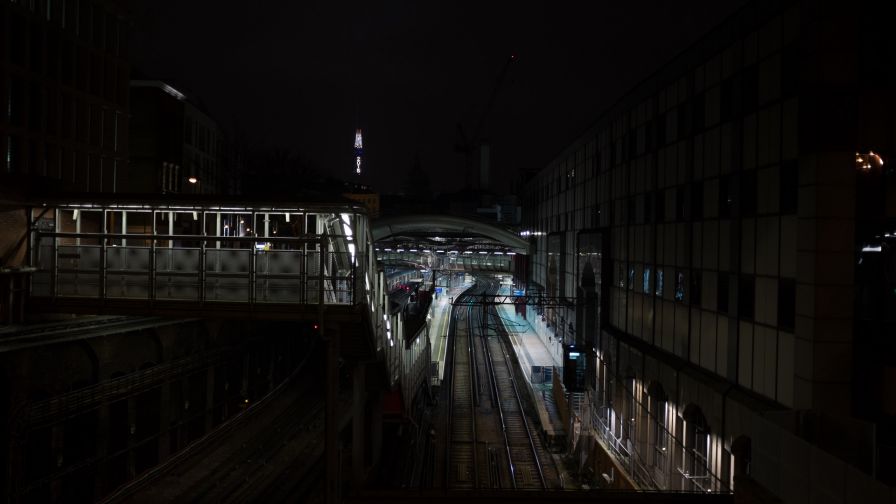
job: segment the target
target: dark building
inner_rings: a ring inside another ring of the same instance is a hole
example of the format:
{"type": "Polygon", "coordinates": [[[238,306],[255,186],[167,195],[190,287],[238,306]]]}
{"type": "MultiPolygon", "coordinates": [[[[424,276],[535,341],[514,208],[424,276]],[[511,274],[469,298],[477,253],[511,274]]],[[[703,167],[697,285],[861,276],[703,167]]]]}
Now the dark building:
{"type": "Polygon", "coordinates": [[[19,265],[24,249],[20,240],[26,226],[25,214],[15,207],[24,194],[66,191],[112,192],[117,190],[128,159],[127,138],[128,90],[127,25],[122,12],[112,2],[87,0],[50,0],[37,2],[20,0],[0,2],[0,163],[0,243],[0,266],[19,265]]]}
{"type": "Polygon", "coordinates": [[[212,119],[183,93],[170,85],[156,80],[132,80],[131,85],[131,110],[130,143],[131,165],[123,191],[134,193],[221,193],[219,167],[222,136],[216,122],[212,119]]]}
{"type": "Polygon", "coordinates": [[[0,114],[0,140],[3,144],[2,180],[30,180],[36,188],[51,186],[82,191],[116,191],[118,174],[127,161],[128,66],[126,25],[119,10],[110,2],[82,0],[50,0],[45,2],[23,1],[4,2],[0,7],[0,25],[3,29],[5,50],[0,53],[0,83],[4,105],[0,114]]]}
{"type": "Polygon", "coordinates": [[[891,236],[896,236],[893,162],[896,151],[894,44],[886,23],[887,10],[870,2],[821,4],[753,2],[627,94],[524,187],[524,233],[533,237],[532,287],[571,300],[571,309],[546,310],[547,321],[570,342],[594,349],[586,392],[573,403],[573,422],[581,422],[583,435],[577,450],[595,450],[589,436],[600,438],[639,485],[657,488],[771,494],[787,502],[887,502],[894,474],[892,423],[896,420],[892,309],[896,283],[891,236]]]}

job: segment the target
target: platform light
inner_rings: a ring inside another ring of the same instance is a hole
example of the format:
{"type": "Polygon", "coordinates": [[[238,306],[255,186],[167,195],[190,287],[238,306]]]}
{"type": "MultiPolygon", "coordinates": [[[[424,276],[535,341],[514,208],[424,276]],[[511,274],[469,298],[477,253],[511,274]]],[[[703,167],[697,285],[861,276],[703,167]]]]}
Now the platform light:
{"type": "Polygon", "coordinates": [[[514,256],[512,255],[516,255],[516,253],[514,252],[507,252],[507,255],[514,256]]]}
{"type": "Polygon", "coordinates": [[[179,101],[184,101],[186,98],[184,94],[167,84],[162,83],[161,89],[168,94],[174,97],[179,101]]]}
{"type": "Polygon", "coordinates": [[[413,252],[414,253],[418,252],[418,249],[410,249],[409,252],[413,252]]]}
{"type": "Polygon", "coordinates": [[[477,253],[484,255],[488,253],[489,252],[484,251],[480,251],[477,253]]]}
{"type": "Polygon", "coordinates": [[[880,155],[871,151],[867,153],[862,153],[856,152],[856,168],[862,171],[868,172],[875,168],[882,168],[884,164],[884,161],[880,155]]]}

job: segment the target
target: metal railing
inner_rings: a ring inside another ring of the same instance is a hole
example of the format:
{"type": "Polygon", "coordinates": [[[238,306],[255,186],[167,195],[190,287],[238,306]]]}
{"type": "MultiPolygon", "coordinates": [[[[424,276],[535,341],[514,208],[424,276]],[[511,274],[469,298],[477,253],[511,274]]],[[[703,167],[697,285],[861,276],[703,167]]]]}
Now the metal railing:
{"type": "MultiPolygon", "coordinates": [[[[729,488],[703,463],[693,457],[677,438],[667,431],[665,438],[670,445],[663,458],[663,467],[647,462],[637,448],[637,441],[628,436],[617,437],[609,422],[610,415],[614,415],[612,407],[591,403],[591,428],[600,438],[613,456],[641,488],[667,491],[672,489],[669,483],[673,474],[692,485],[692,489],[682,487],[682,490],[705,492],[728,492],[729,488]],[[693,475],[677,466],[673,458],[674,454],[687,457],[689,464],[697,468],[693,475]]],[[[634,425],[623,426],[620,430],[630,432],[635,429],[634,425]]],[[[616,422],[626,422],[625,418],[616,418],[616,422]]]]}
{"type": "Polygon", "coordinates": [[[219,302],[319,304],[320,282],[324,283],[324,305],[352,305],[367,299],[357,295],[356,277],[363,272],[367,251],[348,252],[333,250],[332,242],[347,239],[342,235],[326,235],[293,238],[215,237],[192,235],[146,235],[138,234],[37,232],[34,242],[36,272],[32,284],[32,296],[113,299],[172,300],[210,303],[219,302]],[[115,245],[128,240],[150,242],[148,246],[115,245]],[[194,246],[158,246],[159,241],[190,244],[194,246]],[[264,249],[255,246],[260,240],[280,248],[264,249]],[[222,248],[217,245],[224,240],[230,247],[222,248]]]}

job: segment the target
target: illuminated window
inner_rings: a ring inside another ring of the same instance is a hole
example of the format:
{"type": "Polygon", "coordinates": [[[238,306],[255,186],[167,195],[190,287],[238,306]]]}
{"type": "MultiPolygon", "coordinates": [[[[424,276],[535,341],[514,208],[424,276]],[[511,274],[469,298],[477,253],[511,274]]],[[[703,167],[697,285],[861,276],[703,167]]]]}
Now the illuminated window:
{"type": "Polygon", "coordinates": [[[674,297],[676,301],[684,301],[685,295],[685,276],[683,272],[679,271],[676,275],[676,280],[674,297]]]}
{"type": "Polygon", "coordinates": [[[664,274],[663,270],[658,268],[656,275],[656,285],[655,296],[663,296],[664,282],[664,274]]]}
{"type": "Polygon", "coordinates": [[[13,150],[13,140],[11,136],[7,137],[6,161],[6,171],[11,173],[13,170],[12,166],[13,150]]]}
{"type": "Polygon", "coordinates": [[[667,399],[661,386],[653,382],[648,389],[649,410],[652,426],[651,439],[653,446],[653,461],[654,466],[661,469],[665,469],[668,449],[668,434],[667,430],[668,420],[668,416],[667,399]]]}
{"type": "Polygon", "coordinates": [[[651,292],[650,283],[650,278],[651,268],[645,265],[643,275],[643,292],[648,294],[651,292]]]}
{"type": "Polygon", "coordinates": [[[680,469],[686,485],[684,489],[703,491],[711,490],[713,486],[713,478],[708,469],[711,462],[710,457],[710,431],[704,416],[698,407],[691,405],[684,410],[683,418],[685,426],[684,433],[684,445],[682,465],[680,469]]]}
{"type": "Polygon", "coordinates": [[[634,394],[635,380],[635,376],[629,376],[625,378],[625,388],[623,392],[625,404],[624,433],[625,439],[630,439],[634,441],[636,429],[635,426],[635,398],[634,394]]]}

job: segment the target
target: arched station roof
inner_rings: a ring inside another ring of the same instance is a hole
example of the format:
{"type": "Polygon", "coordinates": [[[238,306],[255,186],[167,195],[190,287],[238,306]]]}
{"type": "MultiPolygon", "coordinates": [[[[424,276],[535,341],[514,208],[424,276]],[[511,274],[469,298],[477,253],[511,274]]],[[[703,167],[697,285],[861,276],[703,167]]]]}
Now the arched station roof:
{"type": "Polygon", "coordinates": [[[519,254],[528,254],[528,242],[510,229],[490,223],[467,218],[445,215],[423,214],[425,215],[407,215],[381,218],[372,221],[372,234],[374,241],[381,241],[405,238],[423,240],[445,240],[452,243],[472,243],[501,245],[519,254]]]}

